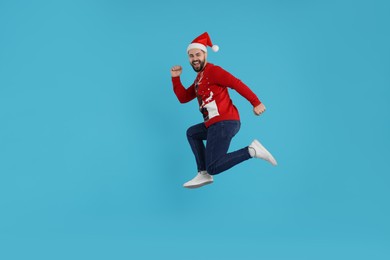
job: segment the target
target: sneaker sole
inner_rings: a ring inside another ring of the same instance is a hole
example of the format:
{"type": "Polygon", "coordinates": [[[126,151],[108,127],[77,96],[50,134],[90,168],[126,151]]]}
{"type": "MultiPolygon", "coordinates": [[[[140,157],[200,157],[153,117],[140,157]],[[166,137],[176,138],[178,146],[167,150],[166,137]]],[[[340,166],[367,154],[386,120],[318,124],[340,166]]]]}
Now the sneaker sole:
{"type": "Polygon", "coordinates": [[[205,185],[213,183],[213,181],[210,181],[206,182],[199,184],[189,186],[185,186],[183,185],[184,188],[193,189],[201,187],[205,185]]]}

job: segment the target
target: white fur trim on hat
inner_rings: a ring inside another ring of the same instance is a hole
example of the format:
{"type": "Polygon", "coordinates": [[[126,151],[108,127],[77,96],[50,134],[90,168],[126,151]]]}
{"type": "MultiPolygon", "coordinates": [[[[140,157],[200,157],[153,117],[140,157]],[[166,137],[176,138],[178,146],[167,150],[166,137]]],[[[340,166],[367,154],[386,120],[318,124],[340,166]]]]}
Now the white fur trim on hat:
{"type": "Polygon", "coordinates": [[[189,45],[187,49],[187,52],[192,49],[199,49],[205,52],[207,52],[207,49],[205,45],[198,43],[193,43],[189,44],[189,45]]]}

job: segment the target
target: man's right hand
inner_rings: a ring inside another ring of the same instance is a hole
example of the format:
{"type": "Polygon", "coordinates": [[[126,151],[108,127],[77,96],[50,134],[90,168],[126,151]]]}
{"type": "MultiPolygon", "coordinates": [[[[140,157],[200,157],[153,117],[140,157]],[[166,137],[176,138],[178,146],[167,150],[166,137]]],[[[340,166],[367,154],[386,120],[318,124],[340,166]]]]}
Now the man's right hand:
{"type": "Polygon", "coordinates": [[[182,71],[182,67],[179,65],[175,65],[177,66],[173,66],[171,69],[171,76],[173,77],[177,77],[181,75],[182,71]]]}

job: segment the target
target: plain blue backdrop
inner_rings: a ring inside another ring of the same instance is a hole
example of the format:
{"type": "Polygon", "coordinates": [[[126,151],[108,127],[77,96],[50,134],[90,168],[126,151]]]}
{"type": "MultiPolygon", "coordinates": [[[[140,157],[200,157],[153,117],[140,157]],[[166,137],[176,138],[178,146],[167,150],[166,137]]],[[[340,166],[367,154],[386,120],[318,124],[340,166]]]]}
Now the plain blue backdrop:
{"type": "Polygon", "coordinates": [[[197,1],[126,1],[110,0],[84,1],[10,1],[0,0],[0,259],[263,259],[390,259],[389,188],[390,104],[390,3],[386,1],[197,1]],[[250,103],[232,90],[231,95],[241,114],[242,127],[231,146],[232,150],[248,145],[254,137],[260,139],[280,163],[276,168],[260,160],[250,160],[216,176],[214,184],[195,190],[185,190],[181,185],[196,175],[196,166],[185,136],[187,127],[202,120],[195,101],[184,105],[178,102],[172,90],[169,70],[172,65],[181,64],[184,69],[181,81],[188,87],[196,76],[188,62],[185,50],[192,39],[207,30],[214,43],[220,45],[220,52],[209,54],[209,61],[221,66],[248,84],[268,108],[261,117],[254,117],[250,103]]]}

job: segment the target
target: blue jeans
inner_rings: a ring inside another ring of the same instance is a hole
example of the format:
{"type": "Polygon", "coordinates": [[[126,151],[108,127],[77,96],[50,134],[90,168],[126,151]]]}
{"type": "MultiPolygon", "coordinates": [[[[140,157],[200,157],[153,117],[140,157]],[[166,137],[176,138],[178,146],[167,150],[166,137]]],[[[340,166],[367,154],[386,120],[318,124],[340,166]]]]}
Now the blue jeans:
{"type": "Polygon", "coordinates": [[[214,175],[218,174],[242,162],[251,158],[247,146],[241,149],[230,153],[227,153],[232,139],[240,129],[240,121],[236,120],[227,120],[225,121],[221,121],[213,124],[208,128],[202,123],[190,127],[187,131],[187,137],[196,160],[198,171],[202,171],[206,170],[209,174],[214,175]],[[206,147],[203,141],[206,140],[206,147]]]}

